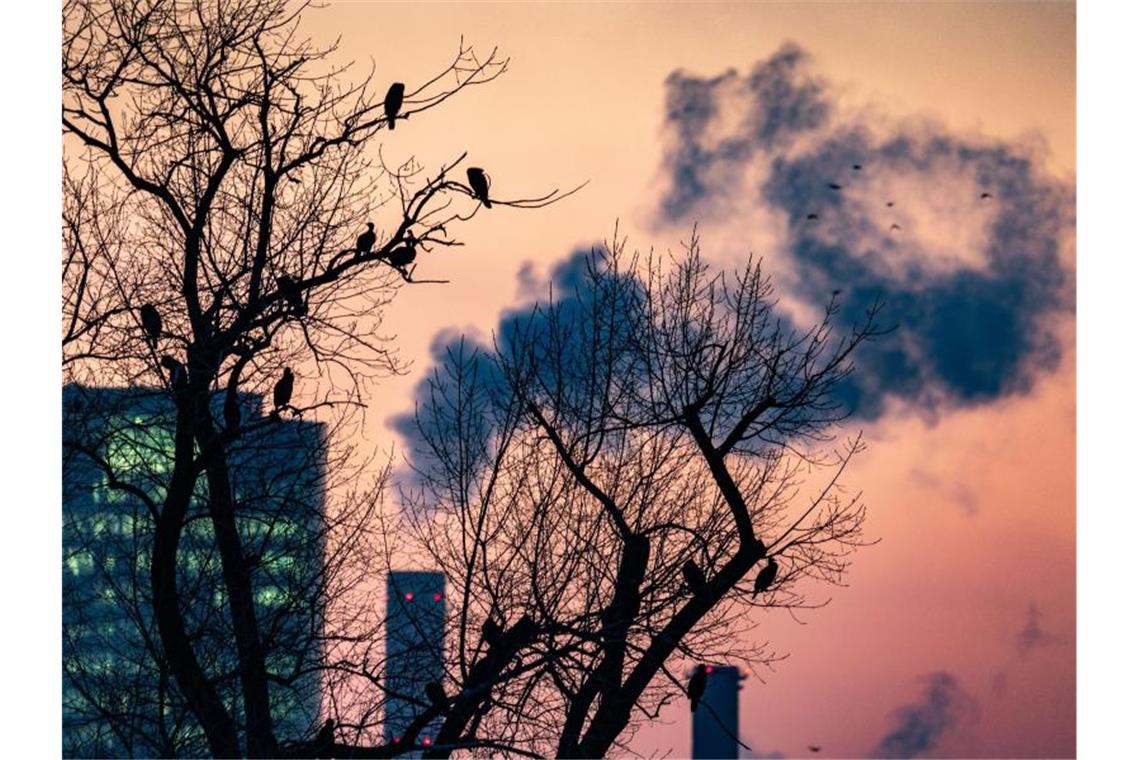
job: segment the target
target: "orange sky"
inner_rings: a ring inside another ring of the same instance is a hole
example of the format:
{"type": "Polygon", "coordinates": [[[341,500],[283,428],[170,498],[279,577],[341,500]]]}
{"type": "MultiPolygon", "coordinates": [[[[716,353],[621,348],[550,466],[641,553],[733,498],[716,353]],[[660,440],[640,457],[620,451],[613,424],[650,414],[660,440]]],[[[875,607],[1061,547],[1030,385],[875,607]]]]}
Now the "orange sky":
{"type": "MultiPolygon", "coordinates": [[[[517,198],[591,181],[578,195],[543,211],[481,213],[457,235],[467,246],[421,263],[418,276],[450,278],[451,285],[405,288],[387,317],[405,358],[415,362],[410,376],[384,381],[368,412],[369,443],[384,448],[399,443],[385,422],[411,403],[413,386],[427,367],[430,338],[447,327],[488,335],[501,312],[517,302],[517,270],[529,261],[542,273],[574,248],[609,235],[617,218],[634,248],[675,246],[688,226],[653,223],[663,184],[665,78],[677,68],[709,78],[732,67],[744,73],[790,39],[811,54],[811,71],[828,79],[838,103],[852,113],[935,120],[953,133],[1003,139],[1042,153],[1045,169],[1069,183],[1074,175],[1074,7],[1072,3],[563,4],[337,2],[309,14],[305,29],[318,40],[341,36],[341,56],[367,64],[374,58],[380,80],[420,81],[449,59],[462,35],[483,49],[496,45],[512,60],[506,76],[417,119],[386,137],[384,155],[414,153],[429,167],[468,149],[471,162],[493,172],[496,193],[517,198]]],[[[1067,350],[1058,368],[1035,383],[1031,392],[931,418],[900,409],[865,427],[871,446],[849,478],[870,504],[869,534],[883,541],[857,555],[847,588],[819,590],[835,600],[799,625],[781,613],[764,618],[761,634],[791,658],[746,682],[742,697],[742,738],[757,751],[802,755],[808,742],[823,745],[823,756],[864,756],[892,726],[892,711],[921,697],[920,677],[940,670],[952,674],[977,709],[938,739],[933,755],[1068,756],[1075,753],[1074,367],[1071,319],[1057,327],[1067,350]],[[1028,650],[1018,650],[1018,634],[1031,623],[1033,606],[1040,635],[1028,650]]],[[[729,264],[753,250],[774,256],[784,234],[761,215],[721,222],[706,227],[710,256],[729,264]]],[[[682,756],[688,752],[688,712],[676,704],[660,725],[639,733],[634,746],[641,752],[682,756]]],[[[915,212],[915,234],[951,236],[930,213],[915,212]]],[[[1070,240],[1062,258],[1073,263],[1070,240]]]]}

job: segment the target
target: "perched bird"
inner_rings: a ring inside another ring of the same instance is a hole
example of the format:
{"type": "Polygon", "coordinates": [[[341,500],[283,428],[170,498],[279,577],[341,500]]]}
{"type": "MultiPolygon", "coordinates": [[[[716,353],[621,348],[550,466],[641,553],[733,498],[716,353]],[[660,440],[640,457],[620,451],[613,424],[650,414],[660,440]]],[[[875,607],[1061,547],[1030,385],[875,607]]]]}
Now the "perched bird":
{"type": "Polygon", "coordinates": [[[416,250],[412,244],[407,244],[398,247],[392,250],[387,257],[392,266],[402,269],[412,263],[413,263],[416,257],[416,250]]]}
{"type": "Polygon", "coordinates": [[[699,664],[697,668],[689,680],[686,692],[690,701],[691,711],[695,713],[699,702],[707,686],[708,676],[712,669],[711,667],[704,664],[699,664]]]}
{"type": "Polygon", "coordinates": [[[160,364],[168,371],[169,377],[169,382],[172,387],[178,389],[184,387],[187,381],[185,369],[181,363],[169,355],[164,355],[160,360],[160,364]]]}
{"type": "Polygon", "coordinates": [[[290,368],[286,367],[281,377],[274,386],[273,393],[274,410],[278,412],[282,409],[288,406],[292,396],[294,381],[294,376],[290,368]]]}
{"type": "Polygon", "coordinates": [[[494,618],[489,616],[483,624],[481,629],[483,637],[490,645],[494,646],[502,638],[502,627],[494,618]]]}
{"type": "Polygon", "coordinates": [[[806,217],[808,221],[815,221],[819,219],[818,214],[814,213],[809,213],[806,217]]]}
{"type": "Polygon", "coordinates": [[[335,723],[333,719],[329,718],[325,722],[317,734],[316,743],[319,757],[331,757],[331,751],[335,741],[335,723]]]}
{"type": "Polygon", "coordinates": [[[388,127],[391,131],[395,128],[396,118],[403,102],[405,86],[402,82],[395,82],[390,87],[385,97],[384,104],[385,115],[388,121],[388,127]]]}
{"type": "Polygon", "coordinates": [[[691,558],[684,563],[682,570],[682,574],[689,589],[693,595],[698,595],[704,591],[706,584],[705,576],[695,562],[691,558]]]}
{"type": "Polygon", "coordinates": [[[376,241],[376,235],[374,231],[374,224],[371,222],[367,222],[367,231],[358,236],[356,243],[356,252],[362,254],[370,252],[376,241]]]}
{"type": "Polygon", "coordinates": [[[811,753],[817,753],[821,751],[821,746],[817,745],[808,745],[807,747],[811,753]]]}
{"type": "Polygon", "coordinates": [[[980,198],[984,200],[989,199],[993,197],[991,193],[987,192],[983,192],[982,194],[981,192],[980,198]]]}
{"type": "Polygon", "coordinates": [[[425,685],[424,690],[432,706],[441,711],[445,710],[447,706],[447,696],[445,691],[440,683],[436,681],[431,681],[425,685]]]}
{"type": "Polygon", "coordinates": [[[279,289],[289,304],[292,311],[296,314],[303,314],[308,310],[304,302],[301,289],[297,282],[290,275],[283,275],[277,278],[277,284],[279,289]]]}
{"type": "Polygon", "coordinates": [[[241,420],[241,415],[236,393],[227,393],[224,401],[223,412],[226,428],[231,431],[237,430],[240,426],[241,420]]]}
{"type": "Polygon", "coordinates": [[[470,167],[467,171],[468,182],[474,194],[487,208],[491,208],[492,204],[489,198],[489,182],[482,168],[470,167]]]}
{"type": "Polygon", "coordinates": [[[829,183],[828,186],[830,189],[835,190],[837,191],[842,189],[842,185],[835,183],[829,183]]]}
{"type": "Polygon", "coordinates": [[[857,163],[852,165],[852,169],[856,171],[862,170],[862,165],[857,163]]]}
{"type": "Polygon", "coordinates": [[[755,582],[753,594],[753,599],[758,594],[767,590],[776,578],[778,566],[774,558],[769,557],[767,565],[758,573],[755,582]]]}
{"type": "Polygon", "coordinates": [[[900,225],[896,223],[892,223],[891,227],[890,228],[891,231],[901,231],[902,229],[900,225]]]}
{"type": "Polygon", "coordinates": [[[140,316],[146,335],[148,344],[152,349],[156,348],[160,336],[162,332],[162,322],[161,317],[158,311],[153,305],[148,303],[140,307],[140,316]]]}

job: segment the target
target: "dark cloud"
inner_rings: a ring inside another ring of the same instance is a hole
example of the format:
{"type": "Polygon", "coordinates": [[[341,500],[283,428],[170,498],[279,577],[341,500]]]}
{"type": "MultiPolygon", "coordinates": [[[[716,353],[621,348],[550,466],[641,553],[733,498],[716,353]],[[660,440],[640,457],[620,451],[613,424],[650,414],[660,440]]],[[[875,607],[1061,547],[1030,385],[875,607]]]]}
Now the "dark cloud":
{"type": "Polygon", "coordinates": [[[976,702],[961,688],[953,675],[940,671],[922,677],[926,689],[918,702],[902,706],[894,712],[894,726],[869,753],[872,758],[912,758],[935,748],[942,737],[962,720],[969,717],[976,717],[977,709],[976,702]]]}
{"type": "Polygon", "coordinates": [[[770,58],[757,64],[748,76],[742,77],[734,69],[712,79],[675,72],[666,81],[667,126],[673,131],[673,143],[668,152],[673,182],[662,202],[662,209],[670,217],[687,217],[711,198],[721,197],[736,190],[736,183],[732,181],[737,165],[752,159],[758,151],[768,151],[784,145],[797,133],[818,128],[826,122],[831,110],[830,103],[825,99],[823,83],[805,74],[802,64],[807,55],[797,46],[786,44],[770,58]],[[727,136],[719,137],[718,128],[724,122],[731,122],[736,128],[727,136]]]}
{"type": "MultiPolygon", "coordinates": [[[[834,289],[842,289],[842,321],[854,325],[877,298],[885,303],[881,321],[896,332],[864,350],[841,395],[861,418],[879,417],[892,396],[926,410],[984,403],[1029,390],[1038,376],[1056,367],[1062,353],[1053,317],[1073,310],[1073,278],[1060,249],[1073,229],[1073,195],[1069,186],[1045,175],[1028,150],[1012,144],[960,136],[930,123],[861,123],[858,117],[842,118],[825,83],[807,73],[808,57],[795,46],[787,45],[758,65],[744,87],[735,72],[705,79],[675,72],[667,81],[670,146],[664,163],[670,183],[659,208],[661,220],[687,224],[717,218],[722,207],[738,208],[741,195],[787,222],[787,247],[774,255],[794,296],[808,303],[824,303],[834,289]],[[977,230],[949,251],[941,250],[953,236],[944,231],[977,230]],[[923,237],[923,225],[938,231],[923,237]]],[[[725,224],[746,226],[748,218],[732,218],[725,224]]]]}

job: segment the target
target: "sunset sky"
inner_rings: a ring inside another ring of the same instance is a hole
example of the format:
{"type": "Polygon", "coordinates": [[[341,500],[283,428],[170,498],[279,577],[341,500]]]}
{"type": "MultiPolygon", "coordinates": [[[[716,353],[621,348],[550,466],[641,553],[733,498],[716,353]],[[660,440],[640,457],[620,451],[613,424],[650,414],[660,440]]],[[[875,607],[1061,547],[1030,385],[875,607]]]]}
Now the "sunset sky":
{"type": "MultiPolygon", "coordinates": [[[[587,183],[576,195],[538,211],[492,208],[452,232],[465,245],[421,256],[415,276],[450,283],[402,288],[384,323],[411,369],[372,388],[361,445],[406,456],[402,427],[433,364],[459,335],[488,344],[503,320],[548,281],[571,271],[575,255],[619,232],[631,250],[677,250],[697,224],[705,257],[729,270],[756,254],[773,275],[785,314],[805,325],[818,318],[833,290],[840,290],[841,323],[855,319],[875,295],[886,299],[885,319],[898,329],[856,357],[856,378],[843,390],[854,411],[843,432],[863,432],[869,445],[845,480],[870,506],[866,535],[879,542],[858,552],[844,587],[817,586],[808,595],[827,606],[792,617],[778,609],[759,616],[755,635],[787,658],[747,675],[741,695],[741,739],[752,748],[744,757],[800,757],[819,744],[822,757],[906,756],[1069,757],[1076,753],[1076,274],[1075,7],[1073,3],[398,3],[334,0],[307,13],[302,29],[317,42],[340,40],[335,62],[355,62],[349,81],[374,69],[378,89],[397,79],[413,87],[446,67],[461,41],[511,58],[506,75],[413,118],[383,137],[379,147],[389,164],[412,156],[431,169],[464,153],[493,177],[492,196],[533,197],[587,183]]],[[[690,712],[681,698],[631,743],[641,756],[687,756],[690,712]]]]}
{"type": "MultiPolygon", "coordinates": [[[[868,293],[883,293],[899,330],[861,359],[851,432],[863,429],[871,445],[847,480],[870,504],[869,535],[882,541],[858,554],[846,588],[817,588],[816,598],[831,605],[795,620],[780,611],[763,616],[757,633],[790,658],[749,676],[742,693],[742,738],[757,756],[804,755],[808,744],[823,745],[822,756],[862,756],[892,751],[961,756],[1072,756],[1075,752],[1075,373],[1074,369],[1075,15],[1073,3],[807,4],[406,4],[335,2],[309,14],[304,29],[319,41],[341,37],[340,60],[376,66],[378,81],[420,82],[447,63],[462,37],[484,51],[496,46],[512,60],[506,75],[412,121],[384,139],[384,157],[415,155],[429,168],[463,152],[493,176],[493,196],[528,197],[590,181],[577,195],[540,211],[493,210],[479,215],[457,235],[466,245],[422,261],[417,276],[448,278],[450,285],[405,288],[387,317],[411,373],[384,382],[370,400],[366,444],[402,451],[392,420],[409,409],[436,353],[458,332],[488,341],[504,312],[519,306],[525,282],[544,279],[575,252],[612,235],[616,220],[631,249],[674,249],[699,222],[704,254],[726,268],[762,254],[790,314],[810,320],[836,287],[854,314],[868,293]],[[825,188],[828,180],[844,184],[841,196],[825,188]]],[[[633,743],[644,755],[685,755],[689,750],[688,711],[679,702],[633,743]]]]}

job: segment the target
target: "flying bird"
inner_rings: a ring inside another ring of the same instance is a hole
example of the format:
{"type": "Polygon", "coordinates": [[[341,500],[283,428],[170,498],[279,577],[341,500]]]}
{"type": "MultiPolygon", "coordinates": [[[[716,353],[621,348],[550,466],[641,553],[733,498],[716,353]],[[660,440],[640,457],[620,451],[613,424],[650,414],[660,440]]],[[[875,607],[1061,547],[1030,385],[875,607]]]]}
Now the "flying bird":
{"type": "Polygon", "coordinates": [[[292,311],[296,314],[303,314],[308,310],[304,302],[301,289],[297,282],[290,275],[283,275],[277,278],[277,284],[279,289],[289,304],[292,311]]]}
{"type": "Polygon", "coordinates": [[[385,115],[388,121],[388,126],[389,130],[395,129],[396,119],[403,102],[405,86],[402,82],[395,82],[390,87],[385,97],[384,104],[385,115]]]}
{"type": "Polygon", "coordinates": [[[686,692],[690,701],[691,711],[695,713],[699,702],[707,686],[708,675],[712,668],[704,664],[699,664],[696,670],[689,680],[686,692]]]}
{"type": "Polygon", "coordinates": [[[896,223],[892,223],[891,227],[890,228],[891,231],[901,231],[902,229],[900,225],[896,223]]]}
{"type": "Polygon", "coordinates": [[[895,203],[894,201],[888,201],[885,205],[889,208],[894,207],[895,203]]]}
{"type": "Polygon", "coordinates": [[[862,170],[863,166],[857,163],[852,165],[852,169],[856,171],[862,170]]]}
{"type": "Polygon", "coordinates": [[[808,221],[817,221],[819,217],[818,218],[818,214],[814,213],[809,213],[806,217],[808,221]]]}
{"type": "Polygon", "coordinates": [[[983,192],[982,194],[981,192],[980,198],[984,200],[989,199],[993,197],[991,193],[987,192],[983,192]]]}
{"type": "Polygon", "coordinates": [[[811,753],[818,753],[821,749],[821,745],[808,745],[807,747],[811,753]]]}
{"type": "Polygon", "coordinates": [[[842,189],[842,185],[835,183],[829,183],[828,186],[830,189],[835,190],[837,191],[842,189]]]}
{"type": "Polygon", "coordinates": [[[332,757],[331,752],[335,739],[335,724],[332,718],[328,718],[325,722],[317,735],[316,742],[318,750],[318,756],[323,757],[332,757]]]}
{"type": "Polygon", "coordinates": [[[356,253],[363,254],[370,252],[376,241],[377,236],[374,230],[374,224],[371,222],[367,222],[367,231],[358,236],[356,243],[356,253]]]}
{"type": "Polygon", "coordinates": [[[492,646],[496,645],[501,638],[502,634],[502,628],[493,617],[488,617],[482,626],[481,631],[484,639],[492,646]]]}
{"type": "Polygon", "coordinates": [[[701,594],[704,590],[706,585],[706,580],[702,571],[692,559],[688,559],[684,564],[682,568],[682,573],[685,581],[689,589],[694,596],[701,594]]]}
{"type": "Polygon", "coordinates": [[[286,367],[281,377],[274,386],[273,393],[273,399],[275,412],[278,412],[289,405],[293,391],[294,381],[294,376],[290,368],[286,367]]]}
{"type": "Polygon", "coordinates": [[[187,380],[184,366],[171,356],[165,355],[160,359],[160,363],[168,372],[170,385],[174,388],[183,388],[186,384],[187,380]]]}
{"type": "Polygon", "coordinates": [[[467,171],[468,182],[474,194],[487,208],[491,208],[492,204],[489,198],[489,182],[482,168],[470,167],[467,171]]]}
{"type": "Polygon", "coordinates": [[[162,322],[161,317],[158,311],[153,305],[148,303],[140,307],[140,316],[147,338],[148,345],[153,349],[157,347],[157,344],[162,332],[162,322]]]}
{"type": "Polygon", "coordinates": [[[440,683],[436,681],[431,681],[425,685],[424,690],[433,707],[441,711],[447,709],[447,696],[445,691],[440,683]]]}
{"type": "Polygon", "coordinates": [[[771,585],[775,579],[778,571],[778,566],[774,558],[769,557],[767,565],[758,573],[755,582],[753,594],[753,599],[760,593],[766,591],[771,585]]]}

